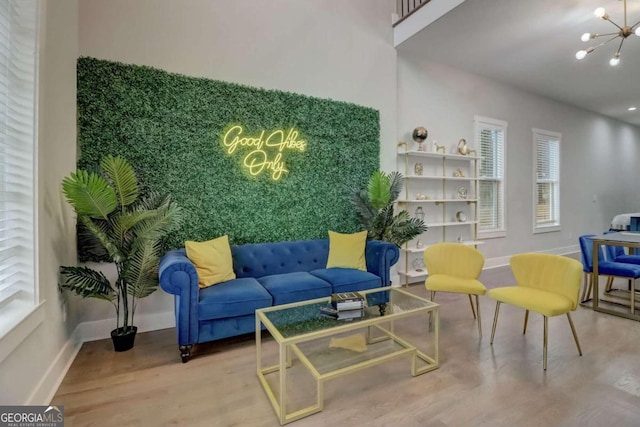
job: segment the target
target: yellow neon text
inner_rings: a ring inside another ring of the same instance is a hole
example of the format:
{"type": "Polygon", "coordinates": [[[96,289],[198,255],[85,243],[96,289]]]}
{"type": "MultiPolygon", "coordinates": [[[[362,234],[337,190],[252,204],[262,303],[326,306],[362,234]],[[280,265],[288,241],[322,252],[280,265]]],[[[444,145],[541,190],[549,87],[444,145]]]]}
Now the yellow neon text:
{"type": "Polygon", "coordinates": [[[250,175],[255,176],[265,171],[270,171],[273,180],[279,180],[283,174],[289,172],[286,168],[284,163],[283,154],[286,151],[297,151],[302,152],[306,150],[307,142],[302,139],[298,139],[299,132],[293,128],[286,130],[277,130],[273,131],[265,138],[266,131],[263,130],[255,136],[247,136],[243,135],[244,130],[242,126],[236,125],[230,128],[225,134],[223,138],[223,145],[226,149],[227,154],[231,155],[240,147],[245,147],[251,150],[244,156],[243,165],[247,168],[250,175]],[[275,151],[275,155],[270,160],[270,155],[275,151]]]}

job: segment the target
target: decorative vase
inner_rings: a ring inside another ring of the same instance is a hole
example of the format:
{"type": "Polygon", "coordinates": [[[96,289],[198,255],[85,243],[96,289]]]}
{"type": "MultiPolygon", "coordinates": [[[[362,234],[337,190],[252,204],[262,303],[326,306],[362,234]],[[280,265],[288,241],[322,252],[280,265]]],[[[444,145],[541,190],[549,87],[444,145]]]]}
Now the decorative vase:
{"type": "Polygon", "coordinates": [[[128,332],[123,334],[122,332],[124,328],[118,328],[111,331],[111,336],[113,343],[114,351],[118,352],[122,352],[127,351],[133,348],[135,339],[137,332],[137,326],[133,326],[128,328],[128,332]]]}

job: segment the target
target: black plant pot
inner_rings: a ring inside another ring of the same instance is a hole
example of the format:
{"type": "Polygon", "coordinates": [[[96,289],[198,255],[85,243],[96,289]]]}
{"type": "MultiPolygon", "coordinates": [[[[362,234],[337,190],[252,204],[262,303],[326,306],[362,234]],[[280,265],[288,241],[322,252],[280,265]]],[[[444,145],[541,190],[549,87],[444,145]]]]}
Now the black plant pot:
{"type": "Polygon", "coordinates": [[[134,345],[135,338],[137,331],[137,326],[127,327],[127,332],[123,333],[124,328],[118,328],[111,331],[111,336],[113,343],[115,352],[121,352],[130,350],[134,345]]]}

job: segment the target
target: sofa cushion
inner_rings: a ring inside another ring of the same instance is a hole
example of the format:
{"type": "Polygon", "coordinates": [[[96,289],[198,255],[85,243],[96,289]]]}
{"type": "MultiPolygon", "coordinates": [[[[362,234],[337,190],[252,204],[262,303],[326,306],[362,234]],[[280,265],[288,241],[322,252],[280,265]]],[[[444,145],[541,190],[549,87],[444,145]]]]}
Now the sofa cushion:
{"type": "Polygon", "coordinates": [[[325,281],[307,272],[296,272],[260,277],[258,280],[273,297],[273,304],[278,305],[307,300],[329,296],[331,293],[331,285],[325,281]]]}
{"type": "Polygon", "coordinates": [[[272,296],[260,285],[256,279],[250,278],[241,278],[224,282],[217,285],[208,287],[200,290],[199,295],[199,301],[198,320],[219,319],[254,314],[256,309],[272,306],[272,296]]]}
{"type": "Polygon", "coordinates": [[[367,271],[365,256],[365,251],[367,235],[367,231],[350,234],[345,234],[329,231],[329,253],[326,268],[350,268],[367,271]]]}
{"type": "Polygon", "coordinates": [[[185,244],[187,257],[192,261],[198,274],[199,282],[199,287],[203,288],[220,283],[231,280],[236,278],[233,268],[231,250],[229,245],[228,236],[224,236],[204,242],[186,241],[185,244]]]}
{"type": "Polygon", "coordinates": [[[345,292],[349,292],[377,288],[382,286],[382,282],[380,277],[369,272],[346,268],[332,268],[330,269],[317,269],[310,272],[314,276],[318,277],[331,284],[333,293],[345,292]]]}

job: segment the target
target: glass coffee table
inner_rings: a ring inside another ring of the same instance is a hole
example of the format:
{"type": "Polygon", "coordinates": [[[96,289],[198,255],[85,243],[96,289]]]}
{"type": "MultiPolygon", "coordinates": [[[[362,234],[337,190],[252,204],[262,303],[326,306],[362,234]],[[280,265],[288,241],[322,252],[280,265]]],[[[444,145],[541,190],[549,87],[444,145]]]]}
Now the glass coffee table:
{"type": "Polygon", "coordinates": [[[362,313],[362,317],[351,320],[338,320],[321,314],[321,307],[331,307],[329,297],[256,310],[256,329],[257,375],[282,425],[321,411],[323,407],[323,385],[325,381],[404,356],[411,359],[411,375],[416,376],[439,368],[438,351],[439,305],[398,288],[386,287],[359,292],[367,299],[367,306],[362,313]],[[311,375],[315,382],[315,403],[287,412],[291,396],[287,394],[295,375],[300,375],[301,369],[311,375]],[[262,341],[262,329],[266,329],[274,339],[277,350],[277,364],[263,367],[264,347],[268,343],[262,341]]]}

